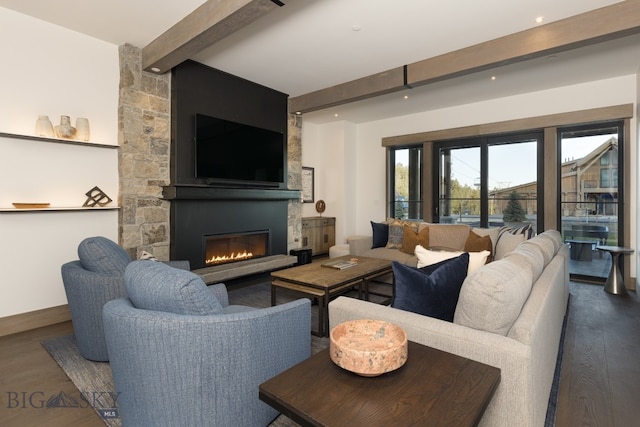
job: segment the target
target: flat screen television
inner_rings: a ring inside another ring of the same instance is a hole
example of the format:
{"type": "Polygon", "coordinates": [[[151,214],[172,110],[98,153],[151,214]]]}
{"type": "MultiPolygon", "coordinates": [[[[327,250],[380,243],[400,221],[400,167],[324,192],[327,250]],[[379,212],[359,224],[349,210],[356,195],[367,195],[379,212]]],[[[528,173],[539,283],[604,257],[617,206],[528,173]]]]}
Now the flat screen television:
{"type": "Polygon", "coordinates": [[[276,187],[285,181],[286,143],[284,133],[208,116],[201,114],[195,114],[195,157],[196,161],[195,170],[196,178],[204,178],[209,185],[223,184],[250,186],[269,186],[276,187]]]}

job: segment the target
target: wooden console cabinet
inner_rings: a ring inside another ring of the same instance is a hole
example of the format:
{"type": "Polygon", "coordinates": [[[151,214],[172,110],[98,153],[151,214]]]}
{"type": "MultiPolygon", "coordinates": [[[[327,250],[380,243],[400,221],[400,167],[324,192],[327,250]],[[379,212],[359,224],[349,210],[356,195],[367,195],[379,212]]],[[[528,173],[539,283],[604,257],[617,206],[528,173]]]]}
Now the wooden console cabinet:
{"type": "Polygon", "coordinates": [[[312,248],[312,256],[329,253],[329,248],[335,245],[335,217],[304,217],[302,220],[302,246],[312,248]]]}

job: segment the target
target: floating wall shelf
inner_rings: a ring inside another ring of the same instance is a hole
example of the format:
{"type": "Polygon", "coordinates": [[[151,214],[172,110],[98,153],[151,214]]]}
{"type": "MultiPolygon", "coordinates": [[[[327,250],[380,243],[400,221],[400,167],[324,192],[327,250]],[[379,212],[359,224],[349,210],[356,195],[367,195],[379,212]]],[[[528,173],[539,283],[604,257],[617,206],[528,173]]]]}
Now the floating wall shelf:
{"type": "Polygon", "coordinates": [[[6,133],[0,132],[0,137],[19,139],[23,139],[37,141],[66,144],[107,148],[116,149],[120,147],[117,145],[105,144],[90,142],[86,142],[74,140],[59,139],[55,138],[50,138],[35,136],[25,135],[6,133]]]}
{"type": "Polygon", "coordinates": [[[26,213],[31,212],[40,212],[44,211],[48,212],[57,211],[63,212],[68,211],[88,211],[111,210],[116,210],[121,208],[115,206],[107,206],[103,207],[59,207],[37,208],[0,208],[0,213],[15,213],[22,212],[26,213]]]}

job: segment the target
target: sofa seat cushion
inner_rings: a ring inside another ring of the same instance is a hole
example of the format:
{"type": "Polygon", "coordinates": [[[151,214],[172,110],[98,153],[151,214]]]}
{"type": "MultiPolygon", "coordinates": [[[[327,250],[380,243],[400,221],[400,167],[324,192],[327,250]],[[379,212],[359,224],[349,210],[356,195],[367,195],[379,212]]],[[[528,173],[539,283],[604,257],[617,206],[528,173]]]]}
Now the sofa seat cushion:
{"type": "Polygon", "coordinates": [[[502,335],[506,335],[520,313],[530,293],[533,282],[532,270],[507,259],[503,259],[486,265],[466,278],[461,289],[457,306],[455,312],[454,323],[473,328],[502,335]]]}
{"type": "Polygon", "coordinates": [[[469,259],[468,253],[464,253],[459,256],[421,269],[407,266],[397,262],[391,263],[394,274],[394,296],[391,306],[395,308],[451,322],[453,318],[461,286],[465,278],[469,259]]]}
{"type": "Polygon", "coordinates": [[[122,275],[126,267],[131,261],[131,259],[125,250],[116,243],[104,237],[99,236],[86,238],[78,245],[78,255],[80,262],[85,270],[97,273],[103,273],[113,275],[122,275]]]}
{"type": "Polygon", "coordinates": [[[361,254],[361,256],[379,259],[383,259],[387,260],[400,262],[406,265],[415,267],[417,264],[417,259],[415,255],[405,253],[396,249],[378,248],[374,248],[366,251],[361,254]]]}
{"type": "Polygon", "coordinates": [[[133,261],[126,268],[124,277],[125,285],[130,299],[135,308],[186,315],[210,315],[223,313],[223,307],[203,281],[201,277],[189,271],[171,267],[163,263],[151,261],[133,261]]]}
{"type": "MultiPolygon", "coordinates": [[[[417,267],[421,268],[435,264],[445,260],[458,257],[466,251],[452,251],[434,250],[426,249],[420,245],[415,247],[415,252],[417,259],[417,267]]],[[[469,255],[468,269],[466,273],[467,275],[472,273],[484,265],[485,265],[490,255],[490,251],[486,250],[479,252],[465,252],[470,254],[469,255]]]]}

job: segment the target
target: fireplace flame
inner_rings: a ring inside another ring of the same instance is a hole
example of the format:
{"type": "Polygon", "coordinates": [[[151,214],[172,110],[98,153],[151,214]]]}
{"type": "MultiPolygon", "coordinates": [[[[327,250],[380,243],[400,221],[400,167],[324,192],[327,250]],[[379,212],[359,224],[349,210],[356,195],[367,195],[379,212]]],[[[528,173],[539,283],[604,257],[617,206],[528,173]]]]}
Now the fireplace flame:
{"type": "Polygon", "coordinates": [[[206,264],[215,264],[234,261],[248,259],[254,256],[252,252],[249,252],[245,251],[237,253],[232,253],[231,255],[215,256],[215,255],[205,260],[206,264]]]}

